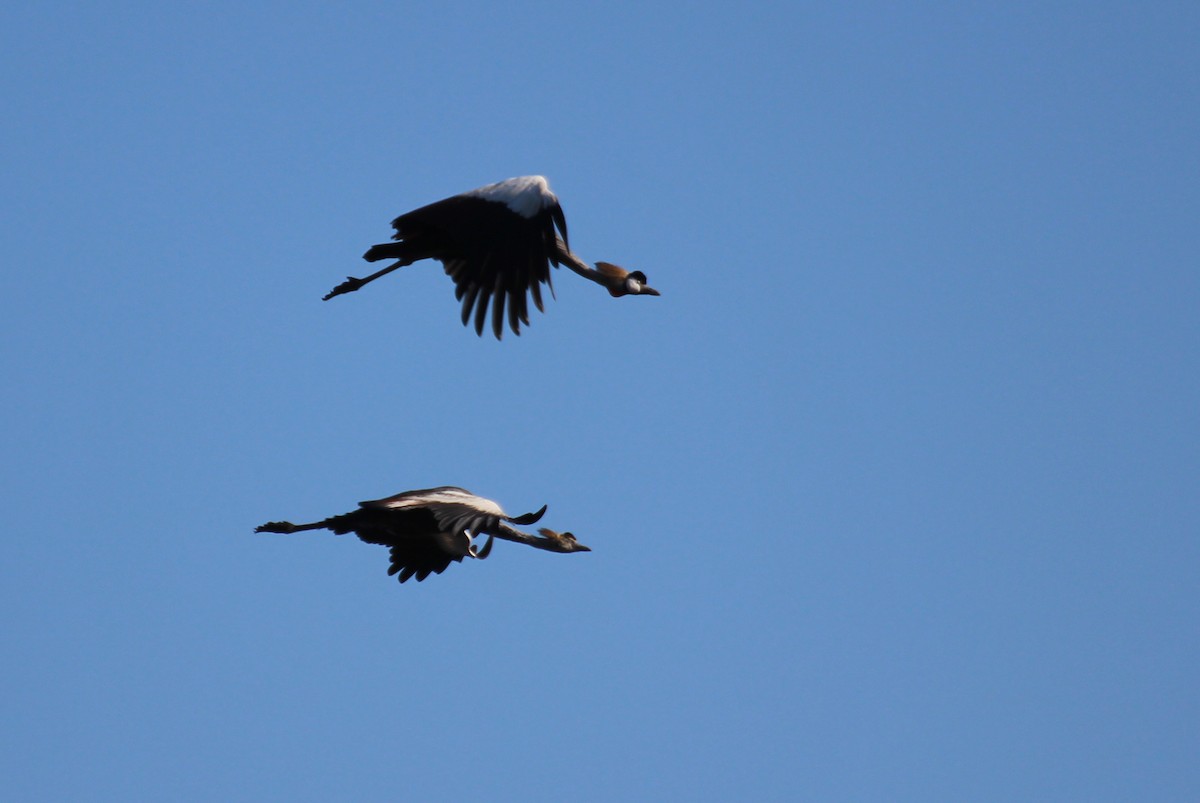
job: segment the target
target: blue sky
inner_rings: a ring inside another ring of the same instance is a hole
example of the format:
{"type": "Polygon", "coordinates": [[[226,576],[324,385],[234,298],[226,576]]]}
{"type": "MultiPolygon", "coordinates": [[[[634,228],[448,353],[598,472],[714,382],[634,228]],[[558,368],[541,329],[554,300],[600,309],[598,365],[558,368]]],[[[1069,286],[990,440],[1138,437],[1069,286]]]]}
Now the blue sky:
{"type": "Polygon", "coordinates": [[[1194,800],[1200,793],[1199,631],[1200,265],[1200,13],[1193,4],[496,4],[41,4],[0,10],[6,271],[0,309],[6,550],[0,585],[6,620],[0,767],[13,799],[962,800],[1194,800]],[[532,172],[547,175],[563,202],[578,253],[644,270],[663,297],[617,299],[561,270],[554,300],[520,338],[480,339],[459,324],[451,283],[432,262],[403,270],[352,296],[321,302],[400,212],[485,183],[532,172]],[[418,586],[388,579],[386,550],[328,534],[253,535],[267,519],[312,520],[351,509],[357,501],[440,484],[462,485],[519,513],[549,503],[545,525],[574,531],[594,552],[563,557],[501,542],[488,561],[456,566],[418,586]]]}

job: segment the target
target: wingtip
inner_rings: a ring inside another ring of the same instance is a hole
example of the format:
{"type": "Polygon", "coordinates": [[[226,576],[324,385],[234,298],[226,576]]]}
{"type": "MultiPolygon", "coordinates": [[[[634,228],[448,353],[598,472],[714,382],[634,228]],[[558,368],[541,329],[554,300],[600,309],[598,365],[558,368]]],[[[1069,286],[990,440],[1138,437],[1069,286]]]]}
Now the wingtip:
{"type": "Polygon", "coordinates": [[[538,522],[544,516],[549,506],[544,504],[540,509],[534,512],[515,517],[509,520],[513,523],[521,525],[529,525],[538,522]]]}

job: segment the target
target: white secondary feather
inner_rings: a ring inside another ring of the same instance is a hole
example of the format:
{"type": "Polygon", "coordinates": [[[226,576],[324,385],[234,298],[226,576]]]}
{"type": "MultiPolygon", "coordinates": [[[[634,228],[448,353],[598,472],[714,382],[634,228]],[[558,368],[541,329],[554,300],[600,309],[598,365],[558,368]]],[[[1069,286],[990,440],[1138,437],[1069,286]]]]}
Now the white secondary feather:
{"type": "Polygon", "coordinates": [[[428,493],[410,496],[388,502],[387,507],[394,509],[400,509],[442,504],[457,504],[469,506],[483,513],[501,517],[505,515],[503,509],[494,501],[480,497],[458,489],[442,489],[428,493]]]}
{"type": "Polygon", "coordinates": [[[542,176],[525,176],[508,179],[464,193],[464,195],[504,204],[512,211],[526,218],[532,218],[544,209],[557,203],[557,198],[550,190],[546,179],[542,176]]]}

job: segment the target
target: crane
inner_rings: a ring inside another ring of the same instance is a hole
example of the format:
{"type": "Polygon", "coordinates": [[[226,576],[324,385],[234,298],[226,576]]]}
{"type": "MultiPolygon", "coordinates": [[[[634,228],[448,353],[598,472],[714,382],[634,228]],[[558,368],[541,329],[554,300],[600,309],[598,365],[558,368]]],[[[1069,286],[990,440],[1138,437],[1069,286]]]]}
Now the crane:
{"type": "Polygon", "coordinates": [[[362,257],[370,263],[392,258],[398,261],[364,278],[351,277],[324,296],[324,300],[353,291],[401,267],[429,258],[439,260],[456,285],[456,298],[462,302],[461,320],[467,326],[473,314],[476,333],[482,335],[490,305],[494,337],[502,339],[506,307],[509,328],[519,336],[521,323],[529,325],[527,294],[531,294],[538,311],[544,311],[540,285],[545,284],[553,294],[549,265],[566,264],[577,273],[609,289],[610,295],[661,295],[647,285],[644,272],[630,272],[609,263],[599,263],[593,269],[570,251],[565,217],[561,205],[543,176],[524,176],[509,179],[455,195],[401,215],[393,220],[393,242],[372,245],[362,257]]]}
{"type": "Polygon", "coordinates": [[[357,510],[308,524],[295,524],[285,521],[268,522],[256,528],[255,532],[290,533],[327,528],[338,535],[354,532],[363,542],[390,547],[391,560],[388,575],[397,575],[402,584],[413,576],[419,583],[431,574],[440,574],[453,562],[461,562],[464,557],[484,559],[490,554],[494,538],[522,543],[543,550],[561,553],[592,551],[578,542],[574,535],[541,528],[537,537],[523,532],[510,525],[529,525],[539,521],[547,509],[545,505],[535,512],[509,518],[497,503],[458,487],[443,486],[435,488],[403,492],[383,499],[360,502],[357,510]],[[485,534],[487,539],[481,548],[476,541],[485,534]]]}

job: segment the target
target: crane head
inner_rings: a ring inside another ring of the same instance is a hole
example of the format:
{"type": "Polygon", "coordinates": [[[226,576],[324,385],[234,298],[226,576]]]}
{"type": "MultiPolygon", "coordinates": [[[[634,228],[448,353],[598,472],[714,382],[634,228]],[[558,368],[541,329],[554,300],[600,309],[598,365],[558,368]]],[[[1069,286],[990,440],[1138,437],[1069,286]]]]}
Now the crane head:
{"type": "Polygon", "coordinates": [[[644,273],[639,270],[634,270],[625,278],[625,286],[628,294],[639,295],[643,295],[660,296],[659,291],[647,285],[647,279],[644,273]]]}
{"type": "Polygon", "coordinates": [[[552,551],[564,553],[579,552],[591,552],[590,548],[579,543],[574,535],[569,532],[560,533],[546,528],[540,528],[538,532],[547,541],[542,547],[552,551]]]}
{"type": "Polygon", "coordinates": [[[600,261],[596,263],[597,272],[603,279],[602,283],[606,286],[613,297],[618,297],[626,295],[647,295],[660,296],[659,292],[646,284],[646,275],[639,270],[628,271],[614,264],[600,261]]]}

